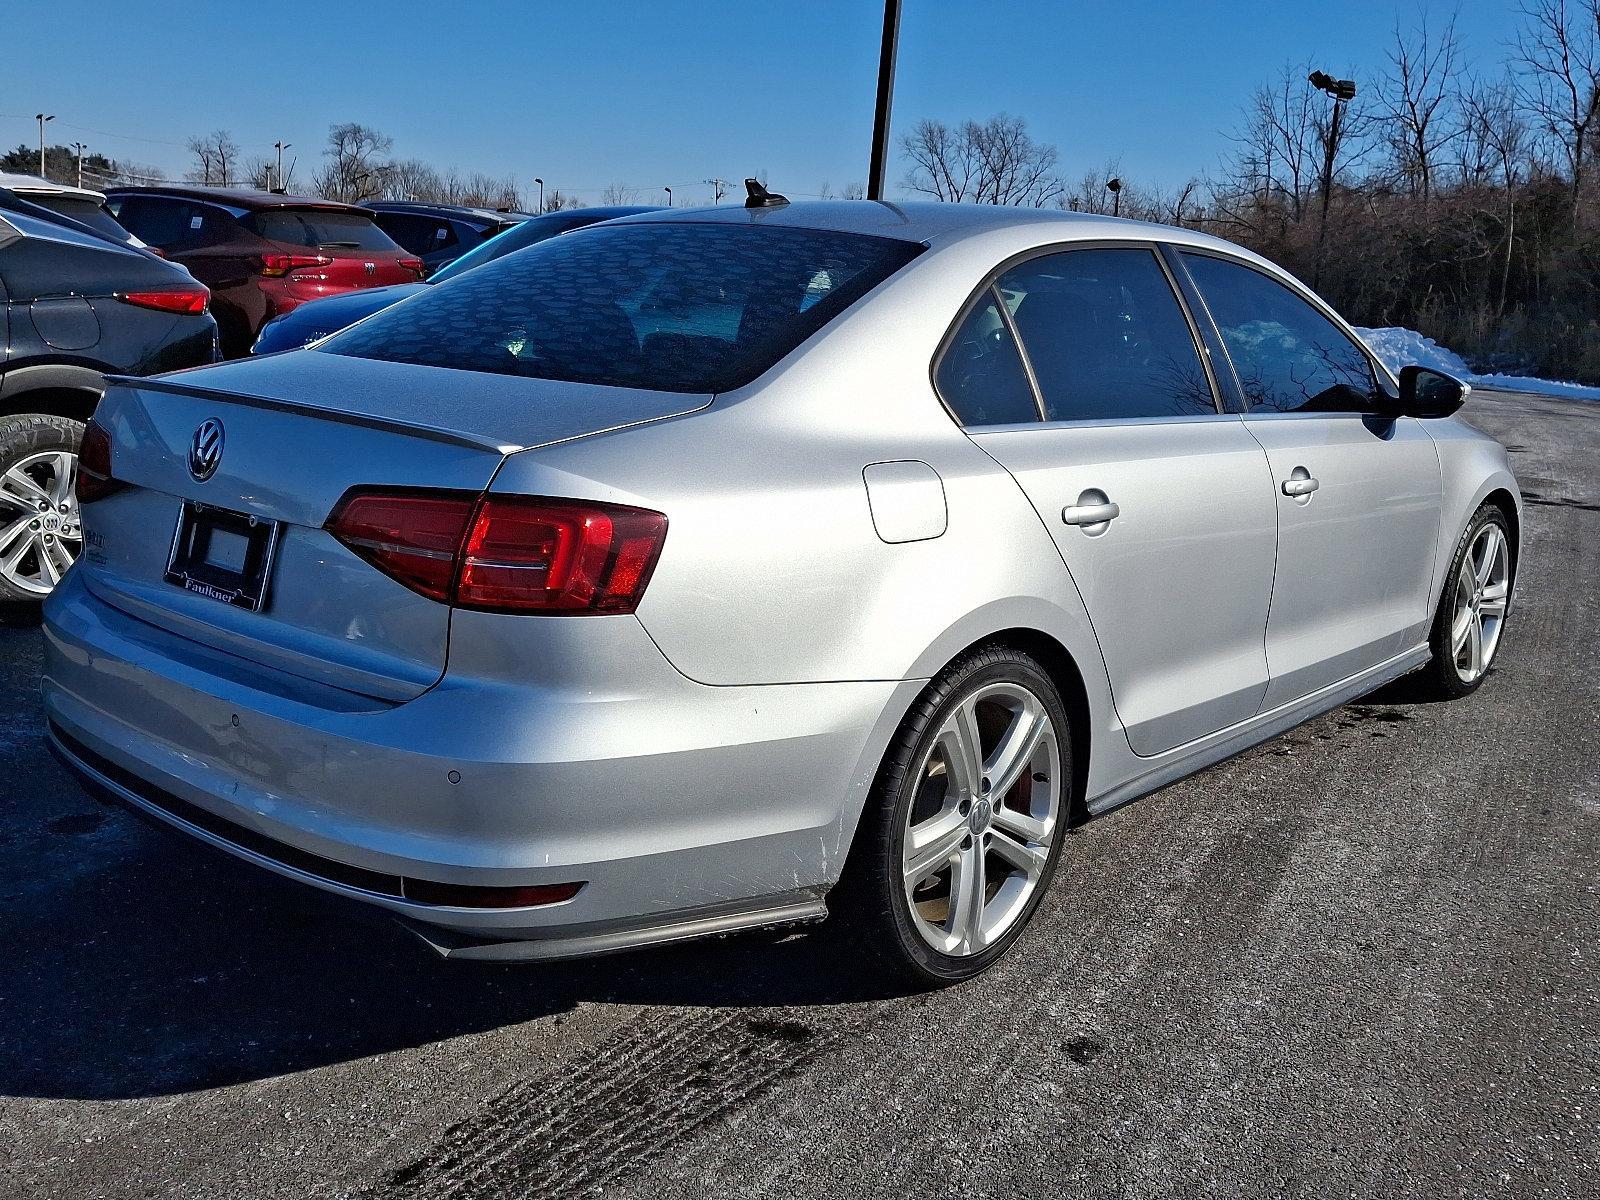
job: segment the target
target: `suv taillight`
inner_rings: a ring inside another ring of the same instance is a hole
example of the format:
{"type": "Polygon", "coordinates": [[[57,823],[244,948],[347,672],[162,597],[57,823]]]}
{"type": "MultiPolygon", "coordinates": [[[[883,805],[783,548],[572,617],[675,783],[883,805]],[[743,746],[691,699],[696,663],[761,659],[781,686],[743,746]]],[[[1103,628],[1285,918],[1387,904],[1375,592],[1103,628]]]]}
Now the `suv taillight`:
{"type": "Polygon", "coordinates": [[[80,504],[96,501],[119,490],[122,484],[114,478],[112,471],[112,443],[108,431],[91,417],[81,440],[74,489],[76,498],[80,504]]]}
{"type": "Polygon", "coordinates": [[[188,315],[201,315],[207,311],[210,295],[209,290],[199,285],[188,288],[115,293],[118,300],[132,305],[162,311],[188,315]]]}
{"type": "Polygon", "coordinates": [[[629,613],[637,608],[664,542],[668,519],[659,512],[597,502],[408,489],[358,489],[346,494],[327,523],[327,530],[359,556],[409,588],[435,600],[484,611],[562,614],[629,613]]]}
{"type": "Polygon", "coordinates": [[[264,253],[259,258],[261,275],[272,277],[281,277],[296,269],[331,265],[333,260],[330,256],[318,254],[264,253]]]}

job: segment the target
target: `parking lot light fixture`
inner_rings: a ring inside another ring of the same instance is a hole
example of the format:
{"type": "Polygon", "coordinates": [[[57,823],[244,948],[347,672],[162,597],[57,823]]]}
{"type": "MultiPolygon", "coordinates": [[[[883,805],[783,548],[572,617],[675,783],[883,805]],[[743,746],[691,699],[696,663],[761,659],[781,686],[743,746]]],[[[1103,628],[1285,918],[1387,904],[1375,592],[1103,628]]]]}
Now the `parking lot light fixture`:
{"type": "Polygon", "coordinates": [[[55,115],[47,115],[41,112],[35,115],[39,125],[39,174],[41,178],[47,178],[46,172],[45,131],[45,123],[55,120],[55,115]]]}
{"type": "Polygon", "coordinates": [[[1114,177],[1106,181],[1105,188],[1113,195],[1113,216],[1120,216],[1120,193],[1123,186],[1120,178],[1114,177]]]}
{"type": "Polygon", "coordinates": [[[87,145],[81,142],[72,143],[72,148],[75,152],[77,160],[77,186],[81,189],[83,185],[84,159],[84,153],[87,145]]]}
{"type": "Polygon", "coordinates": [[[672,188],[669,186],[664,186],[664,191],[666,195],[667,205],[669,208],[673,206],[672,193],[672,188]]]}
{"type": "Polygon", "coordinates": [[[536,178],[532,181],[539,186],[537,212],[542,214],[545,211],[544,206],[544,181],[540,178],[536,178]]]}

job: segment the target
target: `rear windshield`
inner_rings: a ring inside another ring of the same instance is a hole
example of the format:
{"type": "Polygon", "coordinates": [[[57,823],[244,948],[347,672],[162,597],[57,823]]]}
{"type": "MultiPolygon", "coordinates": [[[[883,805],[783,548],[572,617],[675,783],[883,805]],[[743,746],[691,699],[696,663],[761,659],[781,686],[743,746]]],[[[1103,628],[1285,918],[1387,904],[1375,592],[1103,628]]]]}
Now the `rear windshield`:
{"type": "Polygon", "coordinates": [[[319,350],[359,357],[485,372],[678,392],[722,392],[751,381],[921,250],[915,243],[859,235],[781,227],[651,223],[613,226],[598,225],[538,243],[433,288],[322,343],[319,350]]]}
{"type": "Polygon", "coordinates": [[[90,198],[41,193],[27,197],[40,206],[80,222],[123,243],[129,242],[129,234],[113,217],[103,203],[90,198]]]}
{"type": "Polygon", "coordinates": [[[397,244],[376,225],[371,218],[362,214],[336,211],[279,209],[257,212],[248,219],[249,228],[264,238],[292,245],[314,248],[341,248],[367,250],[397,250],[397,244]]]}

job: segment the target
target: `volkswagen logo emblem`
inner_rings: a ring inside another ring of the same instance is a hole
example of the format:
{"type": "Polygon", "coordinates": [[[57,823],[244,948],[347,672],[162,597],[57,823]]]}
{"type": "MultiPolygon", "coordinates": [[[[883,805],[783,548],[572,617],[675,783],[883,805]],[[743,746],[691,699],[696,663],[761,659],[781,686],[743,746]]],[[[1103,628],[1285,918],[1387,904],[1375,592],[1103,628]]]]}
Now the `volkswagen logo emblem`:
{"type": "Polygon", "coordinates": [[[188,460],[189,470],[193,478],[200,483],[208,480],[218,468],[224,447],[224,426],[218,418],[208,418],[197,427],[193,436],[188,460]]]}

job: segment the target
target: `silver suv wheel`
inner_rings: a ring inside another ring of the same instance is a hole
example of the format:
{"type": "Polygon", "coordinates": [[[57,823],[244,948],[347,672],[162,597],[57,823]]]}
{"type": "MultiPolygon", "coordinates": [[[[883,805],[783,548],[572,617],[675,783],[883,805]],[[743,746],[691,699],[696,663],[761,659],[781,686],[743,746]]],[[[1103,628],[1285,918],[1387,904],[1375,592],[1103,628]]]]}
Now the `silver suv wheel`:
{"type": "Polygon", "coordinates": [[[52,590],[82,551],[82,531],[74,491],[78,456],[69,450],[46,450],[24,456],[0,473],[0,584],[24,595],[42,598],[52,590]]]}

